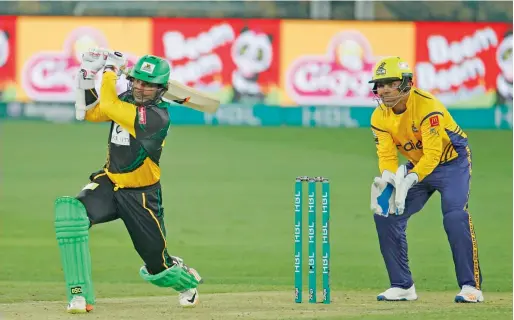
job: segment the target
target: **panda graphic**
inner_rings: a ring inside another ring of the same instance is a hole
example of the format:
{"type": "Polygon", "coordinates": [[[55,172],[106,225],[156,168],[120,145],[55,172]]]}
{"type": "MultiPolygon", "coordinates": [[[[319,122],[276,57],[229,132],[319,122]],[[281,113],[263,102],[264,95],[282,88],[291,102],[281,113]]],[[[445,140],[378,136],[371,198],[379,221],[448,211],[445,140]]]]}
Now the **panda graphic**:
{"type": "Polygon", "coordinates": [[[272,39],[271,35],[251,30],[245,26],[238,37],[234,42],[231,48],[231,55],[236,67],[232,74],[232,84],[234,93],[232,103],[254,103],[263,102],[266,96],[258,81],[259,74],[269,69],[273,60],[272,39]]]}
{"type": "Polygon", "coordinates": [[[504,38],[498,47],[496,53],[496,60],[500,69],[500,73],[498,74],[496,83],[497,87],[497,98],[496,105],[508,105],[512,106],[513,92],[513,60],[512,62],[513,54],[513,36],[512,29],[505,34],[504,38]]]}

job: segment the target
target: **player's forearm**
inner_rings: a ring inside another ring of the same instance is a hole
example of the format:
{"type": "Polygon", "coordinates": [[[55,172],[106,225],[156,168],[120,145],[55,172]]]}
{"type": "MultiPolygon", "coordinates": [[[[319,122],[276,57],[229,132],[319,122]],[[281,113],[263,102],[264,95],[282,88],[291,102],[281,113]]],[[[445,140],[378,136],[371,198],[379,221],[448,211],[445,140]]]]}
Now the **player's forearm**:
{"type": "Polygon", "coordinates": [[[418,181],[421,181],[433,171],[438,165],[440,161],[441,154],[441,150],[432,150],[424,150],[424,154],[419,161],[410,172],[415,172],[418,176],[418,181]]]}
{"type": "Polygon", "coordinates": [[[386,131],[381,129],[374,125],[372,125],[372,131],[375,138],[375,142],[377,149],[377,154],[379,161],[379,167],[381,175],[385,169],[394,173],[398,167],[398,160],[396,148],[393,140],[390,134],[386,131]]]}
{"type": "Polygon", "coordinates": [[[102,113],[101,108],[99,103],[98,105],[97,105],[91,109],[87,110],[85,116],[84,120],[91,122],[103,122],[111,120],[106,116],[106,115],[102,113]]]}
{"type": "Polygon", "coordinates": [[[104,107],[119,104],[122,102],[118,97],[116,90],[116,83],[117,77],[115,73],[111,71],[105,71],[103,75],[100,94],[100,102],[104,107]]]}
{"type": "Polygon", "coordinates": [[[117,75],[112,71],[106,71],[103,75],[100,96],[100,110],[110,119],[117,123],[129,132],[133,136],[135,136],[134,124],[136,116],[136,110],[135,106],[129,103],[121,101],[118,97],[116,90],[116,85],[117,75]]]}
{"type": "Polygon", "coordinates": [[[390,157],[381,157],[379,160],[379,167],[381,175],[385,170],[395,173],[398,167],[398,161],[397,157],[393,156],[388,156],[390,157]]]}
{"type": "Polygon", "coordinates": [[[102,122],[111,120],[104,114],[103,114],[99,105],[99,101],[98,94],[94,88],[90,89],[84,90],[84,98],[86,105],[86,112],[84,118],[84,120],[91,122],[102,122]]]}

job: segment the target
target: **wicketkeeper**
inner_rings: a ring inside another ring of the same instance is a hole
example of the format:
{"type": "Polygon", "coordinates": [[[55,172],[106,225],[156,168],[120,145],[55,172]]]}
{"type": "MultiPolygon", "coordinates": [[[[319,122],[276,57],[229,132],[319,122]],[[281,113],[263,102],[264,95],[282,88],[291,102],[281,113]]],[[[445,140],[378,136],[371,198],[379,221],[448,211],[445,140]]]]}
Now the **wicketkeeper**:
{"type": "Polygon", "coordinates": [[[168,255],[164,222],[163,196],[161,191],[159,162],[170,124],[168,109],[169,104],[160,99],[166,90],[170,74],[170,67],[167,61],[159,57],[147,55],[139,59],[128,75],[129,87],[127,91],[118,96],[116,90],[116,82],[126,65],[126,59],[122,53],[103,49],[92,49],[84,54],[77,81],[76,115],[78,120],[85,120],[93,122],[110,122],[107,160],[102,169],[90,175],[89,182],[76,197],[59,197],[55,204],[55,225],[66,284],[68,303],[67,310],[71,313],[84,313],[90,311],[95,301],[92,277],[92,269],[88,242],[89,228],[94,225],[120,219],[124,222],[137,252],[144,263],[139,272],[143,279],[159,287],[169,287],[179,292],[179,303],[183,306],[195,306],[198,301],[197,285],[203,281],[195,269],[186,266],[180,258],[168,255]],[[100,94],[95,88],[95,74],[103,72],[100,94]]]}
{"type": "Polygon", "coordinates": [[[390,280],[390,288],[378,295],[377,300],[416,300],[417,296],[408,263],[406,234],[407,220],[421,209],[436,190],[441,194],[443,222],[453,256],[457,281],[461,291],[455,296],[455,302],[480,302],[484,300],[481,289],[482,277],[479,263],[477,243],[474,228],[468,208],[472,167],[471,162],[471,154],[466,133],[459,127],[443,104],[431,94],[413,86],[413,73],[407,63],[398,57],[388,57],[379,61],[374,68],[372,77],[373,91],[379,100],[379,107],[374,110],[371,120],[371,127],[376,146],[381,177],[376,177],[372,185],[372,206],[380,247],[390,280]],[[402,166],[398,165],[397,150],[408,159],[408,163],[402,166]]]}

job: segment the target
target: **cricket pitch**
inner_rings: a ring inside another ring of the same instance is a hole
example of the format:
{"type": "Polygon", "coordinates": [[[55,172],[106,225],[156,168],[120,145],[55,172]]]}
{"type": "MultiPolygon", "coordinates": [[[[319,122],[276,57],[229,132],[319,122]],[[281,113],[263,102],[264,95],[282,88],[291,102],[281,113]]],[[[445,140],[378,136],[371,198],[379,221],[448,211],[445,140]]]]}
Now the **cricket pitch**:
{"type": "Polygon", "coordinates": [[[53,301],[41,301],[0,304],[0,319],[13,320],[21,319],[28,320],[50,319],[57,320],[85,317],[89,319],[180,319],[319,319],[397,319],[401,315],[414,319],[453,319],[457,318],[476,319],[512,319],[512,293],[486,293],[486,302],[479,304],[457,304],[452,302],[453,294],[449,292],[440,292],[420,293],[418,302],[377,302],[373,293],[353,292],[349,293],[333,292],[333,302],[329,305],[304,303],[294,304],[292,292],[249,292],[241,293],[205,294],[200,296],[200,303],[196,308],[184,309],[179,306],[176,296],[107,299],[98,299],[94,311],[86,315],[70,315],[65,312],[65,303],[53,301]]]}

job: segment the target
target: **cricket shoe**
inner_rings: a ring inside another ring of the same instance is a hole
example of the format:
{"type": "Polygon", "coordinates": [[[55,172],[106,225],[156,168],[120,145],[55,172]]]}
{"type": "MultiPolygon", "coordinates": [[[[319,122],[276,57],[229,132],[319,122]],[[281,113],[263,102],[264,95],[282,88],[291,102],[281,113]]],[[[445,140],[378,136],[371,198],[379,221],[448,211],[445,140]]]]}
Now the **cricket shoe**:
{"type": "Polygon", "coordinates": [[[461,290],[459,294],[455,296],[455,302],[460,303],[474,303],[483,302],[484,298],[481,290],[479,290],[472,286],[467,285],[463,285],[461,290]]]}
{"type": "Polygon", "coordinates": [[[409,289],[405,289],[394,287],[388,289],[384,292],[380,293],[377,297],[377,301],[412,301],[417,300],[417,296],[414,285],[412,285],[409,289]]]}
{"type": "Polygon", "coordinates": [[[180,293],[179,294],[179,302],[182,307],[189,308],[195,307],[198,304],[199,300],[199,296],[197,288],[193,288],[180,293]]]}
{"type": "Polygon", "coordinates": [[[86,313],[92,311],[93,309],[92,305],[87,304],[85,298],[82,296],[74,296],[67,306],[67,312],[70,313],[75,314],[86,313]]]}

